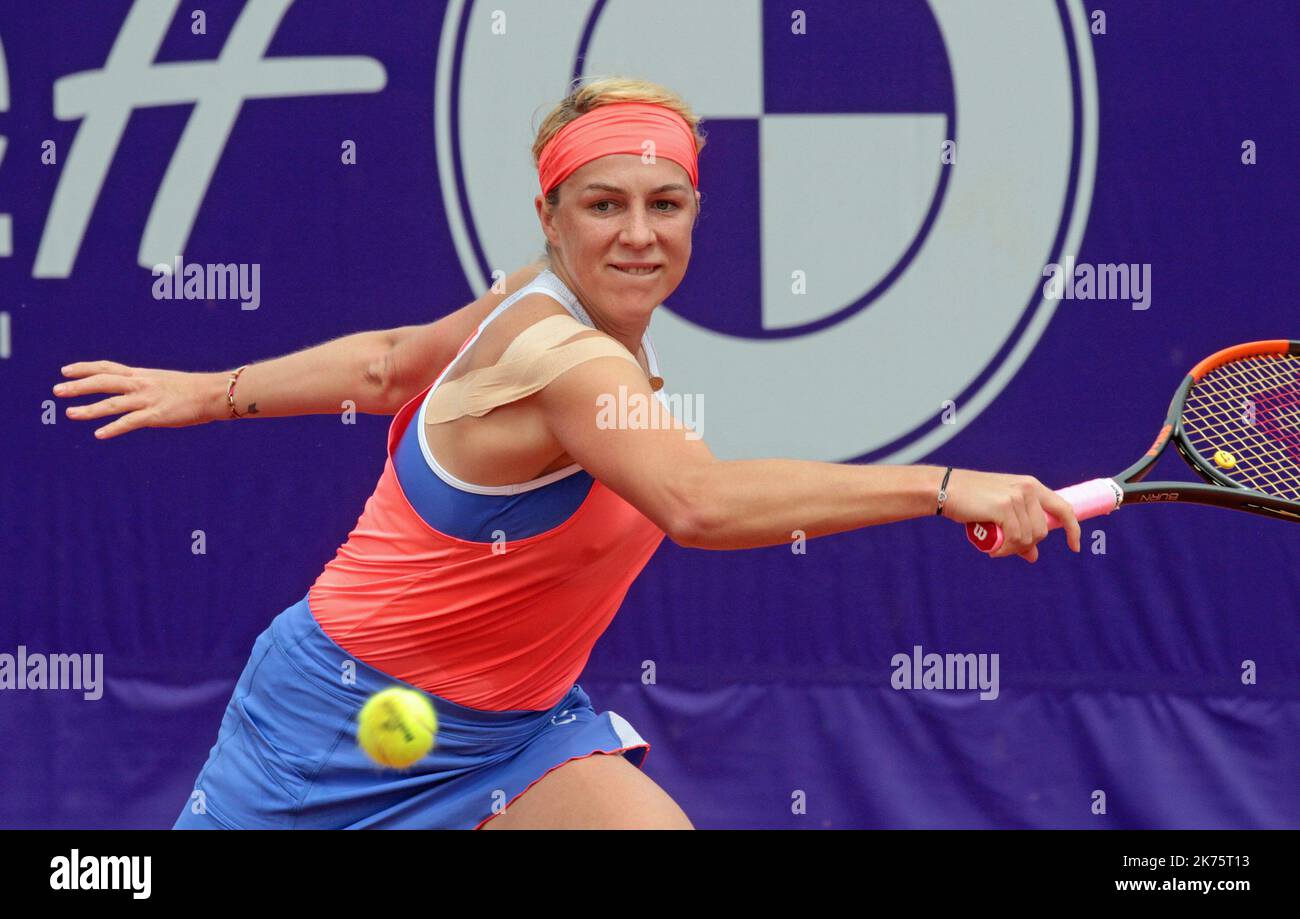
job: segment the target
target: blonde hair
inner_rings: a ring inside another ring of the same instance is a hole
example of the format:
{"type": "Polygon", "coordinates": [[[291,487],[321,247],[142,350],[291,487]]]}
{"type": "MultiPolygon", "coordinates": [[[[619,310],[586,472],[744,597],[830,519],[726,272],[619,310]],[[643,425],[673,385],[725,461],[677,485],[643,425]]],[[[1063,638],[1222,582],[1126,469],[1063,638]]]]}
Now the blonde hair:
{"type": "MultiPolygon", "coordinates": [[[[544,119],[538,129],[532,148],[534,167],[539,164],[541,153],[551,139],[567,124],[598,107],[615,103],[636,102],[661,105],[674,111],[684,119],[694,135],[697,157],[707,143],[707,135],[700,130],[701,119],[679,95],[666,87],[648,81],[622,76],[605,77],[577,78],[571,83],[569,93],[544,119]]],[[[552,208],[559,205],[559,186],[546,195],[545,201],[552,208]]],[[[548,239],[540,260],[550,264],[551,245],[548,239]]]]}

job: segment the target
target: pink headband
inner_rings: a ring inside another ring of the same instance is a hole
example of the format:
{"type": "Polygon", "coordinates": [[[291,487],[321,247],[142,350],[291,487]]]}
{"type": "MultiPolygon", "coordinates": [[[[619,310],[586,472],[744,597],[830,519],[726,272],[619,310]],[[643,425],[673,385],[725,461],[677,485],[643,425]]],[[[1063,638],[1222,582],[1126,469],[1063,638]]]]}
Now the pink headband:
{"type": "Polygon", "coordinates": [[[543,194],[547,194],[580,167],[597,158],[613,154],[643,155],[647,150],[642,146],[648,140],[654,142],[653,154],[681,165],[689,175],[693,187],[698,187],[698,168],[695,136],[685,119],[669,108],[655,104],[628,102],[599,106],[565,125],[544,147],[538,162],[539,179],[543,194]]]}

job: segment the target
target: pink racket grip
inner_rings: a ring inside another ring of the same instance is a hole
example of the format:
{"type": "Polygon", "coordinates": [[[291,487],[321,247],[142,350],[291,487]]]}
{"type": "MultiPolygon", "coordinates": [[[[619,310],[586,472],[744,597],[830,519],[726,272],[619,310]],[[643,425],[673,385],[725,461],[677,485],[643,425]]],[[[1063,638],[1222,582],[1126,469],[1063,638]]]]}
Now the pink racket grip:
{"type": "MultiPolygon", "coordinates": [[[[1123,499],[1123,491],[1113,479],[1095,479],[1055,491],[1071,505],[1079,521],[1110,513],[1119,507],[1123,499]]],[[[969,523],[966,527],[968,540],[984,553],[994,552],[1003,545],[1003,531],[998,525],[991,523],[969,523]]],[[[1048,512],[1046,518],[1050,529],[1060,528],[1063,523],[1048,512]]]]}

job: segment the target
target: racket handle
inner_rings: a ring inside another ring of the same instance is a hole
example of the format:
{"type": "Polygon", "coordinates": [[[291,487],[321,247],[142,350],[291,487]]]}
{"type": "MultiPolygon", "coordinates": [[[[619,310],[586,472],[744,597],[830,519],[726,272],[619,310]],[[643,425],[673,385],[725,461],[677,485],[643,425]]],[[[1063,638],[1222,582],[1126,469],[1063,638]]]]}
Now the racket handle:
{"type": "MultiPolygon", "coordinates": [[[[1118,508],[1123,499],[1122,489],[1113,479],[1102,479],[1092,480],[1057,490],[1056,493],[1066,500],[1074,509],[1076,517],[1080,521],[1109,513],[1118,508]]],[[[994,552],[1003,545],[1003,531],[996,523],[967,523],[966,528],[968,540],[986,554],[994,552]]],[[[1051,514],[1045,513],[1050,530],[1062,527],[1061,521],[1051,514]]]]}

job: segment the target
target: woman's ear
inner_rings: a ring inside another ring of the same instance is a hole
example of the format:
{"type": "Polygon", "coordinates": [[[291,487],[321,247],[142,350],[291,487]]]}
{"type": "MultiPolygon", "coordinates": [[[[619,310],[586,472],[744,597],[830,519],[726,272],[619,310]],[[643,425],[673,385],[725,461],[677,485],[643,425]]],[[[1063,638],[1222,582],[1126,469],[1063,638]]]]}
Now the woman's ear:
{"type": "Polygon", "coordinates": [[[544,236],[553,246],[557,240],[557,234],[554,228],[556,213],[550,206],[543,195],[538,194],[535,199],[535,206],[544,236]]]}
{"type": "Polygon", "coordinates": [[[546,227],[549,217],[546,212],[545,197],[539,193],[535,198],[535,208],[544,233],[546,232],[546,227]]]}

